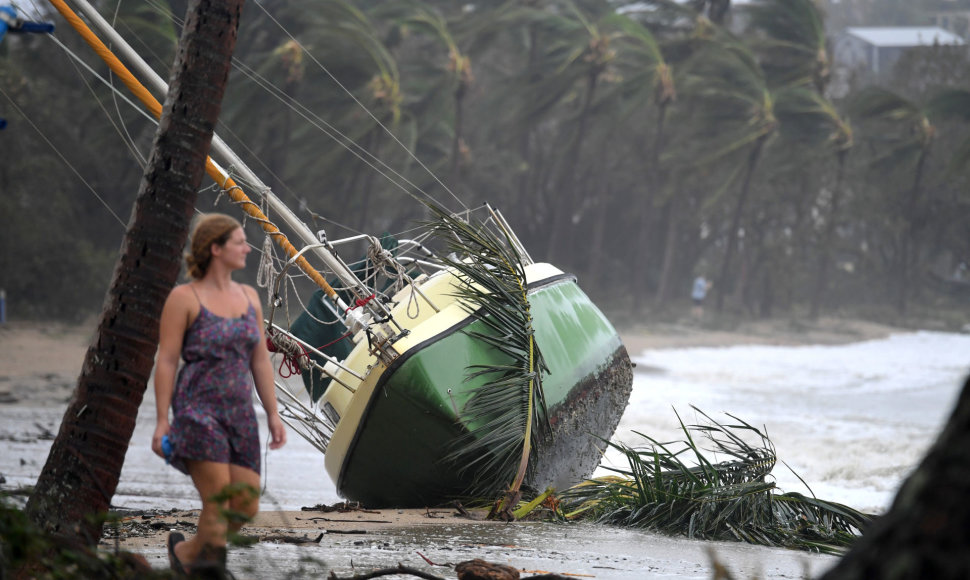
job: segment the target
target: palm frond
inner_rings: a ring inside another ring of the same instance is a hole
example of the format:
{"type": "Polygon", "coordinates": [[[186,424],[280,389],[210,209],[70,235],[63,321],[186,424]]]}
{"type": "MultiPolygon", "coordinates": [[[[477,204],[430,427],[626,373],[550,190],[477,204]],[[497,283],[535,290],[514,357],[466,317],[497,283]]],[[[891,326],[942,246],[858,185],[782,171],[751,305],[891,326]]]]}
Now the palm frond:
{"type": "Polygon", "coordinates": [[[853,115],[865,120],[908,121],[921,118],[925,116],[916,104],[891,91],[878,87],[868,87],[859,93],[852,101],[850,108],[853,115]]]}
{"type": "Polygon", "coordinates": [[[870,516],[846,506],[795,493],[780,493],[769,476],[777,461],[774,445],[762,431],[730,414],[734,424],[721,424],[695,408],[708,424],[687,426],[681,421],[681,428],[686,438],[679,449],[639,433],[649,443],[646,448],[638,449],[615,443],[607,444],[624,455],[628,468],[609,468],[619,475],[587,481],[567,491],[561,498],[563,511],[570,517],[582,516],[601,522],[649,529],[665,533],[709,540],[738,540],[761,545],[792,548],[836,554],[849,547],[871,520],[870,516]],[[731,458],[717,463],[709,460],[695,440],[695,434],[708,441],[707,451],[731,458]],[[759,442],[753,445],[746,440],[746,436],[759,442]],[[692,463],[685,457],[692,455],[692,463]]]}
{"type": "Polygon", "coordinates": [[[764,58],[763,66],[773,81],[773,86],[788,86],[796,84],[811,84],[819,94],[823,94],[831,73],[830,58],[828,54],[824,20],[814,0],[760,0],[750,6],[748,12],[752,25],[765,33],[766,37],[762,43],[764,58]]]}
{"type": "Polygon", "coordinates": [[[476,365],[467,369],[467,380],[485,378],[485,383],[476,387],[461,411],[461,418],[470,429],[444,460],[462,471],[472,470],[476,486],[467,492],[474,494],[490,494],[503,488],[510,491],[506,507],[514,508],[521,485],[534,460],[530,461],[549,432],[548,418],[541,377],[546,367],[535,339],[523,262],[510,240],[481,224],[475,225],[462,221],[436,205],[428,204],[436,219],[430,224],[436,237],[445,241],[452,256],[444,260],[458,273],[459,285],[457,295],[463,307],[485,325],[485,331],[468,331],[468,335],[501,354],[505,362],[491,365],[476,365]]]}

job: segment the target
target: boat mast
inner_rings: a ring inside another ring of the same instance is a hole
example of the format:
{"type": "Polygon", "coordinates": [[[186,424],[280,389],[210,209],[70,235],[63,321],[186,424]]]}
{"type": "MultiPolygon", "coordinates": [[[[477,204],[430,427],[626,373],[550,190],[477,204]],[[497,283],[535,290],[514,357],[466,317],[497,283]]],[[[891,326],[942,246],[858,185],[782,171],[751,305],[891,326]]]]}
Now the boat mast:
{"type": "MultiPolygon", "coordinates": [[[[218,135],[214,133],[212,141],[212,150],[232,167],[236,168],[245,180],[259,189],[270,207],[280,218],[341,281],[356,297],[355,304],[368,309],[376,320],[386,320],[390,314],[385,305],[379,301],[367,299],[371,294],[370,289],[364,285],[342,260],[327,249],[307,225],[298,218],[218,135]]],[[[105,36],[148,83],[159,93],[167,93],[168,87],[161,77],[151,68],[91,5],[87,0],[73,0],[79,9],[99,32],[105,36]]],[[[346,304],[324,280],[322,286],[341,312],[345,313],[346,324],[351,330],[365,326],[363,315],[346,304]]],[[[74,26],[69,8],[60,0],[50,0],[51,4],[74,26]]],[[[232,181],[229,173],[210,160],[223,179],[222,186],[232,181]]],[[[285,238],[277,229],[274,239],[279,242],[278,236],[285,238]]],[[[107,61],[105,56],[98,50],[99,56],[107,61]]],[[[393,332],[386,328],[385,332],[390,336],[393,332]]]]}

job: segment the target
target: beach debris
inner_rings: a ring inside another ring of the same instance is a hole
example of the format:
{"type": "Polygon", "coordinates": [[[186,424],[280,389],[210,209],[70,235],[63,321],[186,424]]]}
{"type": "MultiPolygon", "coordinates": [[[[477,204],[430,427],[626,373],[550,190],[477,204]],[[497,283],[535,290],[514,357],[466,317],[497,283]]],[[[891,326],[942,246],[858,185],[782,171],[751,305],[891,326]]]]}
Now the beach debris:
{"type": "Polygon", "coordinates": [[[134,510],[122,512],[112,512],[113,520],[109,519],[102,532],[102,541],[109,540],[122,540],[135,537],[152,537],[160,533],[175,530],[193,532],[196,528],[196,523],[176,518],[174,522],[163,519],[172,516],[174,512],[162,512],[134,510]]]}
{"type": "Polygon", "coordinates": [[[519,572],[516,568],[506,565],[488,562],[478,558],[472,560],[459,563],[455,567],[459,580],[518,580],[520,576],[519,572]]]}
{"type": "Polygon", "coordinates": [[[442,564],[436,563],[431,560],[419,551],[415,552],[427,563],[432,566],[436,566],[453,568],[454,564],[450,563],[450,562],[442,564]]]}
{"type": "Polygon", "coordinates": [[[40,432],[37,438],[40,440],[54,440],[55,434],[50,429],[40,424],[35,422],[34,425],[40,432]]]}
{"type": "Polygon", "coordinates": [[[336,523],[371,523],[388,524],[393,522],[386,520],[372,520],[350,519],[336,519],[319,516],[315,517],[304,518],[296,517],[295,520],[300,521],[322,521],[336,523]]]}
{"type": "Polygon", "coordinates": [[[448,512],[437,511],[433,511],[429,508],[426,508],[425,517],[431,519],[441,519],[445,518],[445,515],[441,515],[448,512]]]}
{"type": "Polygon", "coordinates": [[[367,509],[358,502],[343,501],[330,505],[322,504],[318,504],[314,506],[306,507],[308,506],[301,507],[301,511],[319,512],[328,513],[336,512],[340,513],[353,512],[376,514],[380,514],[380,511],[367,509]]]}
{"type": "Polygon", "coordinates": [[[464,507],[458,500],[453,502],[453,506],[459,516],[466,517],[472,517],[470,513],[464,507]]]}
{"type": "Polygon", "coordinates": [[[355,574],[354,576],[342,577],[337,576],[335,572],[331,571],[329,578],[331,580],[367,580],[378,577],[385,576],[404,574],[410,575],[427,580],[446,580],[445,578],[403,565],[399,563],[396,567],[380,569],[362,574],[355,574]]]}
{"type": "Polygon", "coordinates": [[[781,493],[771,479],[771,472],[778,460],[772,443],[763,432],[735,416],[727,414],[736,424],[725,425],[717,422],[695,407],[691,408],[708,423],[688,426],[677,416],[686,439],[680,442],[665,443],[638,432],[649,444],[644,448],[635,448],[612,442],[605,443],[624,455],[630,468],[606,468],[619,474],[597,478],[573,487],[562,496],[561,517],[568,520],[581,517],[599,522],[648,529],[664,533],[717,541],[729,540],[839,555],[855,541],[872,520],[872,516],[844,505],[793,492],[781,493]],[[715,463],[707,458],[705,451],[732,459],[715,463]],[[706,439],[711,448],[703,451],[696,442],[698,438],[706,439]],[[758,443],[750,444],[745,437],[757,439],[758,443]],[[693,465],[686,458],[694,456],[693,465]]]}
{"type": "Polygon", "coordinates": [[[299,545],[315,544],[319,544],[325,535],[322,531],[316,538],[310,538],[305,534],[300,537],[291,536],[280,534],[262,536],[258,538],[258,542],[271,543],[283,543],[299,545]]]}
{"type": "MultiPolygon", "coordinates": [[[[519,570],[507,565],[488,562],[479,558],[454,565],[458,580],[518,580],[520,576],[519,570]]],[[[395,567],[379,569],[351,576],[341,577],[332,570],[328,580],[368,580],[384,576],[399,575],[409,575],[428,580],[446,580],[446,578],[439,576],[414,568],[399,564],[395,567]]],[[[522,577],[525,580],[569,580],[572,576],[583,577],[587,575],[575,574],[563,575],[544,571],[536,575],[522,577]]]]}

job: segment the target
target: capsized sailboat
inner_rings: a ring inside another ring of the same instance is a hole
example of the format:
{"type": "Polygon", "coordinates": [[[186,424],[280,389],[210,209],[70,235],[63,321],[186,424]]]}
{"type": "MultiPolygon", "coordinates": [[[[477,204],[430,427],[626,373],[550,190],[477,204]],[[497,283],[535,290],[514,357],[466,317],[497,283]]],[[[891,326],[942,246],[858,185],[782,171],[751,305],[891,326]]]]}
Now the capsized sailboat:
{"type": "MultiPolygon", "coordinates": [[[[206,168],[221,190],[258,222],[286,256],[279,272],[270,277],[267,331],[280,366],[310,379],[280,377],[277,385],[284,421],[324,453],[324,466],[342,496],[372,506],[425,506],[472,494],[503,492],[503,487],[563,488],[583,480],[595,469],[629,399],[632,383],[631,362],[615,328],[579,287],[576,278],[549,264],[533,261],[499,211],[487,206],[456,216],[430,203],[430,211],[438,216],[425,231],[389,250],[371,235],[334,240],[304,224],[217,135],[206,168]],[[293,325],[283,319],[291,266],[296,266],[321,289],[293,325]],[[364,245],[368,257],[360,264],[347,263],[336,248],[345,245],[364,245]],[[339,337],[326,345],[319,338],[322,329],[339,337]],[[260,208],[269,207],[280,222],[278,227],[260,208]],[[258,205],[247,197],[244,187],[262,197],[258,205]],[[334,356],[337,342],[343,350],[334,356]]],[[[89,21],[125,59],[126,67],[62,0],[50,0],[157,118],[162,109],[151,93],[164,94],[167,86],[85,0],[72,1],[89,21]]]]}

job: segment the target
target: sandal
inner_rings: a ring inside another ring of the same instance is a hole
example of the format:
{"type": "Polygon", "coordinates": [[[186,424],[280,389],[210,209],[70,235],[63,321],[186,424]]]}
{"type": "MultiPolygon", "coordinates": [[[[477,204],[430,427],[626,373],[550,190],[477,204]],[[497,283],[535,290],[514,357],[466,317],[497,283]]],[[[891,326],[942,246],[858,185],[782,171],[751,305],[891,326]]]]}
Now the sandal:
{"type": "Polygon", "coordinates": [[[168,556],[171,570],[181,577],[185,577],[186,569],[175,554],[175,546],[179,543],[186,540],[183,534],[179,532],[171,532],[168,537],[167,545],[168,549],[168,556]]]}

